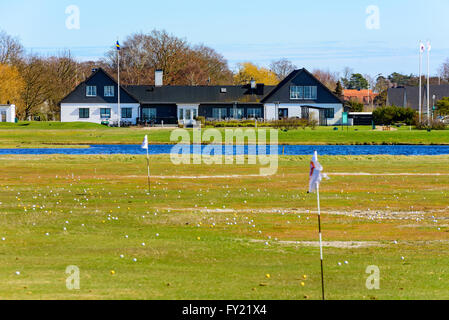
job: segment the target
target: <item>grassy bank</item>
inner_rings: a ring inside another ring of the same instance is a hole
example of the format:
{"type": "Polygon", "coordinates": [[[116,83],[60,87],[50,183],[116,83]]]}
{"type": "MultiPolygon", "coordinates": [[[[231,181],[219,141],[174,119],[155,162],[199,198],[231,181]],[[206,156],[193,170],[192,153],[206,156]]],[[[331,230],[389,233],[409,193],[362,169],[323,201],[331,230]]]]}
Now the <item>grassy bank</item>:
{"type": "MultiPolygon", "coordinates": [[[[112,144],[140,144],[144,135],[149,134],[150,143],[161,144],[174,142],[170,139],[173,129],[158,129],[124,128],[110,128],[95,124],[75,123],[41,123],[37,122],[31,123],[24,122],[17,124],[0,124],[0,147],[35,147],[39,145],[55,145],[112,144]]],[[[372,131],[370,127],[361,127],[339,128],[336,132],[333,127],[320,127],[315,130],[309,128],[305,130],[292,130],[287,132],[279,131],[279,140],[281,144],[300,144],[304,145],[317,144],[347,145],[362,144],[436,144],[449,145],[449,130],[431,132],[416,130],[411,130],[407,127],[400,128],[396,131],[372,131]]],[[[222,133],[226,129],[217,129],[222,133]]]]}
{"type": "MultiPolygon", "coordinates": [[[[151,157],[152,186],[151,195],[146,195],[146,158],[138,156],[1,156],[0,174],[0,299],[320,299],[319,251],[303,241],[316,243],[317,237],[315,207],[315,195],[306,194],[309,164],[309,157],[281,157],[279,172],[273,177],[246,176],[258,173],[258,167],[245,165],[174,166],[166,155],[151,157]],[[80,267],[81,291],[67,291],[65,270],[70,264],[80,267]],[[191,175],[221,176],[221,178],[185,179],[191,175]]],[[[449,211],[449,157],[403,157],[381,156],[345,157],[322,157],[326,171],[335,174],[322,185],[323,228],[325,241],[331,241],[325,249],[326,285],[329,299],[448,299],[449,252],[447,248],[449,211]],[[371,265],[378,265],[381,271],[381,290],[367,291],[365,269],[371,265]],[[350,176],[345,173],[407,173],[412,175],[350,176]],[[351,246],[350,241],[357,241],[361,247],[351,246]]]]}

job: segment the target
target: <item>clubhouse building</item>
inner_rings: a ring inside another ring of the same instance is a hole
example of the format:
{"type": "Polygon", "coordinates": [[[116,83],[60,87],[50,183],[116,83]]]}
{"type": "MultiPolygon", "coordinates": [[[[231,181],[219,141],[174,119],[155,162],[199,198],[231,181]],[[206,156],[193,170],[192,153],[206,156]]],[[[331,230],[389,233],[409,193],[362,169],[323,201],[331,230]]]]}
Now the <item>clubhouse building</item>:
{"type": "Polygon", "coordinates": [[[195,126],[198,115],[214,121],[252,119],[263,121],[276,120],[286,118],[309,118],[317,120],[320,125],[341,125],[344,102],[309,72],[305,69],[295,70],[277,86],[267,86],[263,84],[258,84],[253,81],[247,85],[235,86],[163,86],[163,71],[159,70],[155,72],[155,85],[138,85],[120,86],[120,115],[118,101],[118,83],[101,68],[94,69],[91,75],[60,102],[62,122],[119,123],[137,124],[172,125],[183,124],[187,126],[195,126]]]}

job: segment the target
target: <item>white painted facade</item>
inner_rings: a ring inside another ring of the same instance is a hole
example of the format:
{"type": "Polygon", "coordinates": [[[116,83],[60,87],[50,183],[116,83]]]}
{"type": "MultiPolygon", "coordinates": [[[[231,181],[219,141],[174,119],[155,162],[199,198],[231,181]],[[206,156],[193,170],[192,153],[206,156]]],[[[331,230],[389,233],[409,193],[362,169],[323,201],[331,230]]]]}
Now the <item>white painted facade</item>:
{"type": "MultiPolygon", "coordinates": [[[[96,123],[100,124],[104,121],[117,122],[119,117],[118,116],[118,104],[99,103],[87,104],[63,103],[61,105],[61,122],[85,122],[96,123]],[[101,118],[101,109],[104,108],[111,109],[111,118],[101,118]],[[89,108],[89,118],[80,118],[80,109],[86,109],[89,108]]],[[[132,118],[126,119],[122,117],[121,121],[131,122],[135,124],[139,115],[139,103],[129,104],[123,104],[119,104],[121,109],[126,108],[132,108],[132,118]]]]}
{"type": "Polygon", "coordinates": [[[6,122],[13,123],[15,122],[16,114],[16,109],[15,105],[0,105],[0,122],[6,122]]]}
{"type": "MultiPolygon", "coordinates": [[[[301,118],[302,114],[301,107],[310,107],[322,109],[334,109],[334,118],[328,118],[327,122],[329,126],[338,125],[342,124],[343,110],[343,104],[303,104],[283,103],[278,104],[265,104],[265,119],[269,121],[278,120],[279,109],[288,109],[288,118],[294,118],[296,117],[301,118]]],[[[310,115],[313,119],[318,120],[319,118],[319,110],[310,109],[310,115]]]]}

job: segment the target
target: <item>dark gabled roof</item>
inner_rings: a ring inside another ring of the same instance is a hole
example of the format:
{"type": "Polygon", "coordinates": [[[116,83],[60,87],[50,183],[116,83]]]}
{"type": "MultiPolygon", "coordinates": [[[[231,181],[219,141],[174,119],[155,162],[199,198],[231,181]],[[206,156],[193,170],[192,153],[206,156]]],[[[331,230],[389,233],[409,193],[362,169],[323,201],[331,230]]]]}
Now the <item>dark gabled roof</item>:
{"type": "Polygon", "coordinates": [[[396,88],[389,88],[387,92],[387,104],[390,105],[400,106],[404,106],[405,90],[405,88],[403,87],[400,87],[396,88]]]}
{"type": "MultiPolygon", "coordinates": [[[[131,102],[145,104],[171,104],[194,103],[202,104],[207,103],[231,103],[235,102],[246,103],[259,103],[261,99],[275,87],[273,86],[265,86],[259,84],[256,89],[251,89],[251,85],[229,86],[164,86],[160,87],[141,85],[120,86],[123,94],[121,99],[122,103],[131,102]]],[[[81,83],[70,93],[62,99],[60,103],[88,103],[117,102],[117,97],[109,98],[102,97],[99,93],[97,97],[86,97],[85,90],[86,85],[93,79],[98,76],[98,81],[105,81],[113,83],[117,86],[117,82],[103,69],[99,68],[90,75],[86,80],[81,83]]]]}
{"type": "MultiPolygon", "coordinates": [[[[71,92],[60,101],[59,104],[64,103],[70,103],[91,102],[95,103],[100,102],[105,102],[103,98],[101,96],[93,97],[86,98],[85,90],[86,84],[92,80],[96,76],[100,75],[107,79],[118,87],[117,81],[104,70],[102,68],[98,68],[88,77],[82,82],[71,92]]],[[[120,86],[121,88],[121,93],[125,95],[121,99],[121,101],[126,102],[131,102],[138,103],[138,101],[124,86],[120,86]]],[[[107,98],[110,100],[118,100],[117,97],[107,98]]],[[[110,102],[112,101],[105,101],[110,102]]]]}
{"type": "Polygon", "coordinates": [[[143,86],[126,86],[126,89],[143,104],[162,103],[230,103],[234,102],[251,103],[257,103],[269,92],[275,87],[273,86],[264,86],[262,91],[256,92],[258,90],[252,90],[249,85],[237,86],[164,86],[160,87],[150,86],[143,86]],[[221,91],[224,89],[225,93],[221,91]]]}
{"type": "MultiPolygon", "coordinates": [[[[417,110],[419,106],[419,87],[406,86],[404,87],[392,88],[388,89],[388,97],[387,99],[388,105],[392,105],[408,107],[412,108],[417,110]]],[[[449,85],[431,85],[430,90],[431,104],[433,103],[432,99],[434,94],[436,98],[435,101],[440,100],[445,97],[449,97],[449,85]]],[[[425,106],[427,102],[427,86],[422,86],[422,105],[425,106]]]]}
{"type": "Polygon", "coordinates": [[[322,85],[323,88],[334,97],[338,101],[344,104],[344,102],[341,98],[336,95],[326,86],[311,73],[307,70],[307,69],[303,68],[294,71],[291,73],[282,81],[267,95],[263,98],[261,102],[264,103],[278,91],[287,84],[295,78],[302,73],[304,73],[322,85]]]}

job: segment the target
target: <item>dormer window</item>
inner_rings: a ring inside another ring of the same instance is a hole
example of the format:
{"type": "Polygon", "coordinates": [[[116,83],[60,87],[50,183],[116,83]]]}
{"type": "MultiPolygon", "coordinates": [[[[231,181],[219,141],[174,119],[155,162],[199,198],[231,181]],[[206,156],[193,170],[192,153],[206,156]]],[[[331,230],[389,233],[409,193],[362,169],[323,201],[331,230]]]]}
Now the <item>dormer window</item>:
{"type": "Polygon", "coordinates": [[[316,100],[317,98],[317,87],[315,86],[291,86],[290,91],[290,99],[293,100],[316,100]]]}
{"type": "Polygon", "coordinates": [[[97,95],[97,87],[95,86],[87,86],[86,89],[86,96],[89,97],[96,97],[97,95]]]}
{"type": "Polygon", "coordinates": [[[104,96],[107,97],[114,97],[114,88],[115,90],[114,86],[105,86],[104,89],[104,96]]]}

